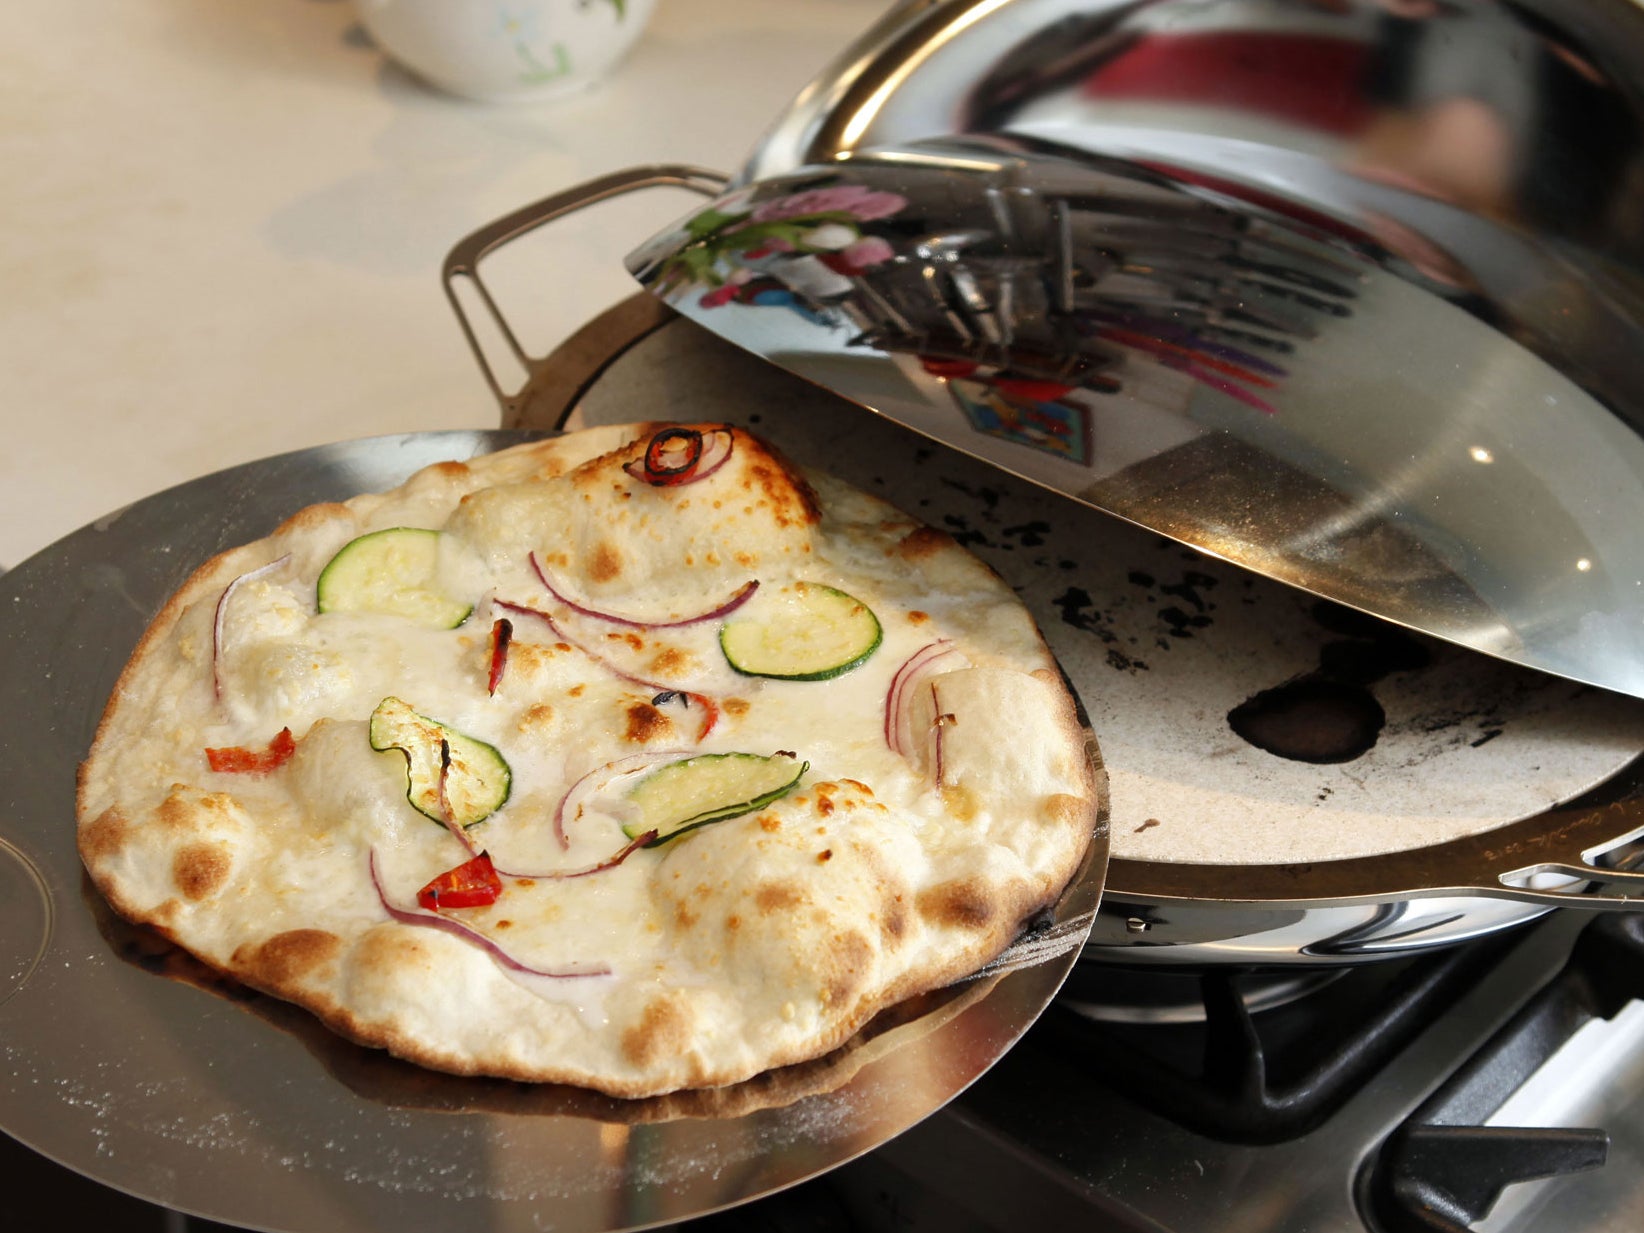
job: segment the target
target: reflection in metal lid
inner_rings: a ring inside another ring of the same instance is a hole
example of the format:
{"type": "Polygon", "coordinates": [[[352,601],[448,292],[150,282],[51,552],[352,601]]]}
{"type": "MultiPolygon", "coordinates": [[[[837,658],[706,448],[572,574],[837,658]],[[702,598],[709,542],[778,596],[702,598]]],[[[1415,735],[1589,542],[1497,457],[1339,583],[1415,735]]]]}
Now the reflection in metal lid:
{"type": "Polygon", "coordinates": [[[1546,671],[1644,697],[1644,441],[1644,199],[1640,109],[1604,57],[1644,58],[1644,13],[1618,1],[1563,5],[1559,25],[1487,4],[1164,0],[1108,6],[953,1],[902,5],[796,100],[752,157],[737,187],[629,257],[638,279],[686,315],[752,351],[961,451],[1263,574],[1437,636],[1546,671]],[[1602,56],[1564,31],[1608,29],[1602,56]]]}

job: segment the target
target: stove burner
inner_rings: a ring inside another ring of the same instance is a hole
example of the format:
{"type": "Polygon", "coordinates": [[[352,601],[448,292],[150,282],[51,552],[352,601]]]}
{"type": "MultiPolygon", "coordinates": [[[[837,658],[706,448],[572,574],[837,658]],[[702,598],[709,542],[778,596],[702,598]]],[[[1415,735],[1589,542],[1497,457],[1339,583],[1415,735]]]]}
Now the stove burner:
{"type": "MultiPolygon", "coordinates": [[[[1467,946],[1356,967],[1270,1009],[1258,1010],[1261,999],[1296,979],[1292,974],[1209,968],[1196,975],[1202,1009],[1201,1020],[1097,1022],[1077,1012],[1079,1003],[1101,1000],[1116,971],[1097,963],[1078,963],[1038,1028],[1081,1056],[1101,1081],[1192,1131],[1233,1143],[1275,1143],[1298,1137],[1324,1123],[1362,1084],[1421,1031],[1442,1016],[1481,974],[1491,969],[1515,939],[1512,932],[1467,946]],[[1247,1002],[1244,990],[1254,982],[1255,997],[1247,1002]]],[[[1180,973],[1136,971],[1138,982],[1163,976],[1166,988],[1179,988],[1180,973]]]]}
{"type": "MultiPolygon", "coordinates": [[[[1203,991],[1203,977],[1196,971],[1176,971],[1168,969],[1136,969],[1104,966],[1088,997],[1064,994],[1057,1003],[1061,1008],[1098,1023],[1165,1024],[1204,1023],[1207,1012],[1203,991]]],[[[1244,975],[1236,980],[1237,995],[1248,1013],[1262,1013],[1308,997],[1349,973],[1347,967],[1279,971],[1244,975]]],[[[1083,980],[1073,981],[1082,990],[1083,980]]]]}

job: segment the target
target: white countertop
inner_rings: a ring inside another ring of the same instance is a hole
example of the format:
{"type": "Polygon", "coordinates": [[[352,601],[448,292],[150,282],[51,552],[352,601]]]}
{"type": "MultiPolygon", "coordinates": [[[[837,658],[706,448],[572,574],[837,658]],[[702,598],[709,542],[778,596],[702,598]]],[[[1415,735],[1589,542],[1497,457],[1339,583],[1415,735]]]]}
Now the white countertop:
{"type": "MultiPolygon", "coordinates": [[[[338,439],[410,430],[497,426],[500,417],[445,299],[438,272],[449,247],[476,227],[518,207],[607,172],[643,163],[688,162],[731,173],[804,83],[888,7],[888,0],[662,0],[646,35],[613,75],[582,95],[539,103],[486,105],[439,95],[390,63],[357,25],[348,0],[24,0],[9,7],[0,65],[0,401],[0,566],[14,565],[71,531],[138,498],[228,465],[338,439]]],[[[621,257],[699,199],[656,189],[558,222],[495,257],[485,273],[532,351],[546,352],[598,312],[635,291],[621,257]]]]}

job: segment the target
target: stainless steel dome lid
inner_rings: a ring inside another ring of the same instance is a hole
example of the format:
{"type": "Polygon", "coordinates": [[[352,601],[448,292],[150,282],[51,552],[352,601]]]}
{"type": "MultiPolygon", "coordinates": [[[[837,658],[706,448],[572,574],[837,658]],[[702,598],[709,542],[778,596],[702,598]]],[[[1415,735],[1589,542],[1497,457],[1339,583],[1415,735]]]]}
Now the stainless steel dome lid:
{"type": "Polygon", "coordinates": [[[760,355],[956,449],[1254,571],[1399,623],[1531,667],[1644,697],[1644,389],[1644,11],[1629,0],[1565,0],[1554,13],[1471,0],[1155,0],[1124,4],[1034,0],[948,0],[900,4],[794,100],[723,195],[629,256],[639,281],[690,318],[760,355]]]}

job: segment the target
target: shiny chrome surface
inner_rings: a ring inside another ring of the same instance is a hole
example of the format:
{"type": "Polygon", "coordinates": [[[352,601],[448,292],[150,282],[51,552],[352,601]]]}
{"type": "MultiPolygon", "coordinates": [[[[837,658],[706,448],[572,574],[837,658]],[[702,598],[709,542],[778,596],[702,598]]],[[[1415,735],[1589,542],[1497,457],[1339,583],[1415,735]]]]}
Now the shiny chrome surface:
{"type": "Polygon", "coordinates": [[[1644,296],[1644,9],[1629,0],[1507,6],[1485,0],[929,0],[897,6],[778,117],[728,192],[630,256],[638,279],[679,311],[749,350],[965,453],[1280,581],[1506,660],[1644,697],[1644,296]]]}
{"type": "Polygon", "coordinates": [[[518,432],[448,432],[378,438],[306,450],[237,467],[153,496],[78,532],[0,576],[0,761],[28,773],[5,776],[0,800],[0,1131],[98,1181],[176,1210],[258,1229],[347,1233],[637,1229],[677,1221],[784,1187],[870,1150],[937,1109],[995,1062],[1047,1005],[1075,960],[1100,894],[1108,849],[1105,824],[1049,929],[1028,936],[983,978],[902,1007],[854,1049],[729,1088],[626,1103],[563,1087],[458,1078],[413,1067],[336,1037],[303,1011],[225,984],[157,937],[115,920],[84,876],[75,850],[74,777],[117,674],[159,603],[207,556],[266,533],[299,506],[393,487],[419,467],[517,443],[518,432]]]}

